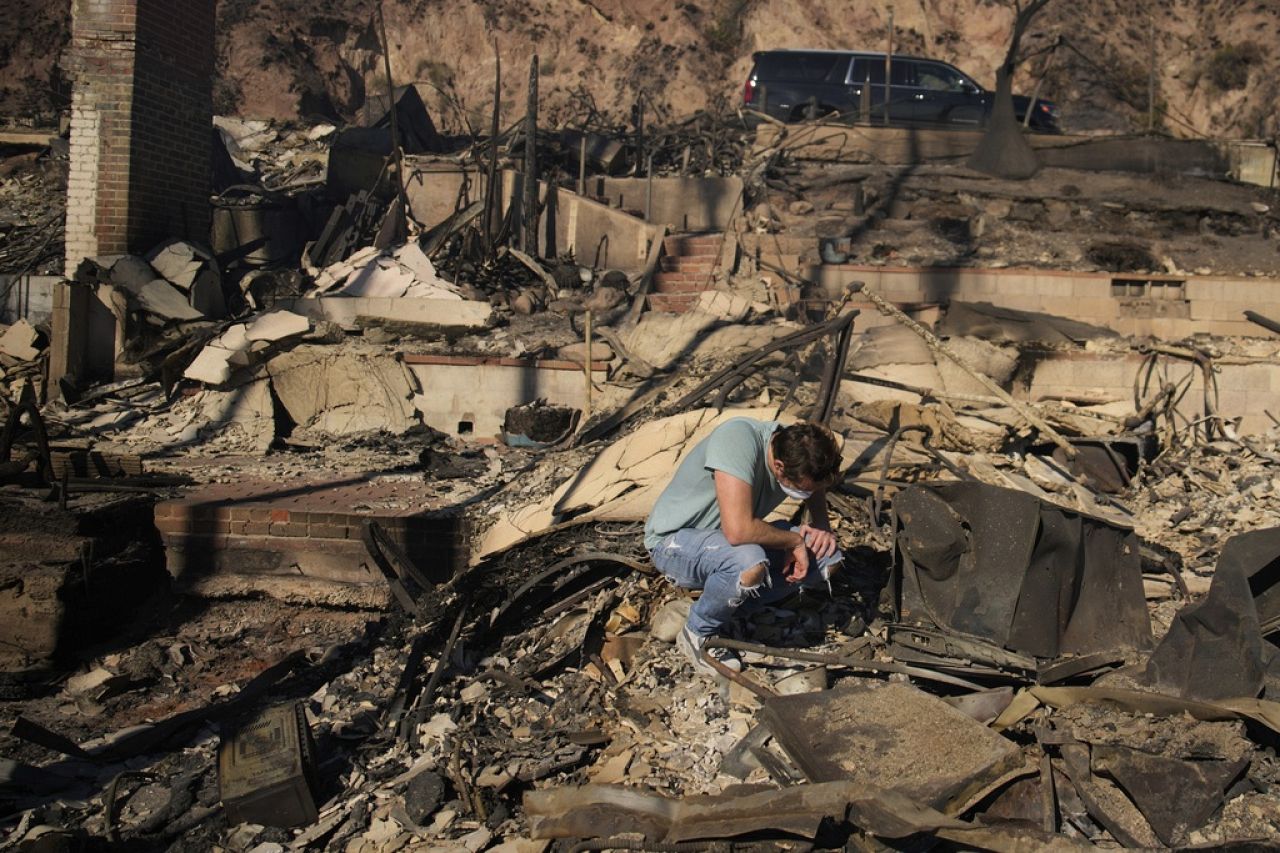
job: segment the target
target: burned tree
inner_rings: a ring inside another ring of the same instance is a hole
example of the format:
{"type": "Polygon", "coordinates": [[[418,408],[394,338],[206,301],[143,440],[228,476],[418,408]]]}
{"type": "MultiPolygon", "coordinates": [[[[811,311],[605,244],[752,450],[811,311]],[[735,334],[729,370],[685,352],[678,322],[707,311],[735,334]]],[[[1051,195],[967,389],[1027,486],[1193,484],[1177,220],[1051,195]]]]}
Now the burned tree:
{"type": "Polygon", "coordinates": [[[982,172],[1003,178],[1018,179],[1029,178],[1038,171],[1039,161],[1034,151],[1025,138],[1015,113],[1012,95],[1012,78],[1020,58],[1019,54],[1022,39],[1033,19],[1051,0],[1012,0],[1015,16],[1010,42],[1004,59],[997,71],[994,99],[985,134],[967,163],[970,167],[982,172]]]}

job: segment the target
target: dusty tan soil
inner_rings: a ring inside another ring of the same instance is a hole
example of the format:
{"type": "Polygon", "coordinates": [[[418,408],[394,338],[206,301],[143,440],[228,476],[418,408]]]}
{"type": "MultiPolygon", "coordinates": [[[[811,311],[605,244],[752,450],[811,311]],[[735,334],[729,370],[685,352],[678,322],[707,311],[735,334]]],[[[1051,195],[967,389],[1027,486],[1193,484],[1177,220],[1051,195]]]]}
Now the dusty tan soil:
{"type": "MultiPolygon", "coordinates": [[[[393,67],[398,81],[417,80],[435,91],[433,107],[441,124],[453,131],[486,124],[495,73],[495,43],[502,60],[504,113],[509,121],[522,113],[530,60],[537,54],[544,111],[553,118],[582,117],[593,108],[613,120],[625,119],[641,94],[660,112],[678,114],[736,103],[754,50],[783,47],[883,49],[888,29],[885,3],[851,4],[830,0],[717,0],[676,3],[612,0],[385,0],[393,67]]],[[[1114,0],[1055,1],[1034,23],[1027,44],[1034,49],[1062,34],[1069,42],[1052,61],[1042,54],[1023,66],[1017,85],[1027,91],[1045,74],[1043,94],[1060,102],[1069,130],[1146,129],[1149,69],[1154,45],[1156,94],[1163,129],[1180,136],[1272,137],[1276,134],[1277,60],[1268,48],[1280,40],[1280,5],[1256,0],[1150,0],[1150,7],[1114,0]]],[[[284,118],[310,114],[349,117],[361,108],[367,93],[383,88],[380,48],[370,0],[343,0],[322,4],[291,0],[220,0],[219,9],[217,108],[223,113],[284,118]]],[[[66,0],[7,0],[24,25],[0,32],[0,117],[52,116],[66,104],[67,88],[60,80],[55,62],[67,39],[70,3],[66,0]]],[[[1011,17],[1008,4],[989,0],[916,0],[895,5],[894,20],[898,49],[949,59],[989,86],[1005,48],[1011,17]]]]}

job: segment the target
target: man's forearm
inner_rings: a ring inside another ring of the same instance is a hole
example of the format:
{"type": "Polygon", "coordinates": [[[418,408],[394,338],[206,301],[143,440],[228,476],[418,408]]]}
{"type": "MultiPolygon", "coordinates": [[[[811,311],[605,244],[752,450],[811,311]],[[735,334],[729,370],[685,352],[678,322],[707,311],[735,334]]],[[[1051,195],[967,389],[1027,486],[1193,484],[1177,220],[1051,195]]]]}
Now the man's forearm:
{"type": "Polygon", "coordinates": [[[808,512],[811,526],[821,530],[830,531],[831,527],[825,492],[816,492],[805,501],[808,512]]]}
{"type": "Polygon", "coordinates": [[[757,544],[768,549],[781,550],[793,548],[805,542],[800,534],[790,530],[779,528],[760,519],[753,518],[744,530],[740,531],[733,544],[757,544]]]}

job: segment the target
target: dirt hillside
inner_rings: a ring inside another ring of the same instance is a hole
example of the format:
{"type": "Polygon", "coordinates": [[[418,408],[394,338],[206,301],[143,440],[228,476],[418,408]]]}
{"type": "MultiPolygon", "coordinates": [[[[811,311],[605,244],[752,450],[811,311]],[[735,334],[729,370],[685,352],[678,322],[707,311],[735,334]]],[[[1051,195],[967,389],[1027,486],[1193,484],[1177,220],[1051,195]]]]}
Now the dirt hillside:
{"type": "MultiPolygon", "coordinates": [[[[704,0],[674,4],[641,0],[384,0],[397,81],[417,80],[432,92],[438,122],[451,131],[486,125],[495,69],[495,42],[502,61],[504,115],[510,120],[521,114],[530,61],[537,54],[545,114],[553,118],[584,117],[594,109],[603,120],[624,121],[640,95],[648,98],[650,115],[735,105],[754,50],[776,47],[883,48],[887,38],[887,4],[880,2],[852,4],[838,0],[704,0]]],[[[1280,43],[1280,5],[1271,0],[1055,0],[1033,24],[1029,47],[1044,46],[1063,35],[1067,43],[1052,56],[1043,53],[1024,64],[1017,85],[1026,92],[1044,75],[1042,94],[1059,102],[1068,130],[1142,130],[1147,126],[1148,71],[1154,46],[1156,95],[1161,127],[1176,136],[1273,137],[1278,132],[1275,105],[1280,99],[1280,61],[1267,46],[1280,43]]],[[[216,96],[219,112],[258,117],[352,116],[383,82],[373,0],[220,0],[216,96]]],[[[55,115],[68,96],[56,63],[69,29],[69,0],[4,0],[25,24],[0,32],[0,115],[10,119],[55,115]]],[[[1012,16],[1008,4],[999,0],[910,0],[893,4],[898,48],[950,60],[989,86],[1003,52],[1012,16]]]]}

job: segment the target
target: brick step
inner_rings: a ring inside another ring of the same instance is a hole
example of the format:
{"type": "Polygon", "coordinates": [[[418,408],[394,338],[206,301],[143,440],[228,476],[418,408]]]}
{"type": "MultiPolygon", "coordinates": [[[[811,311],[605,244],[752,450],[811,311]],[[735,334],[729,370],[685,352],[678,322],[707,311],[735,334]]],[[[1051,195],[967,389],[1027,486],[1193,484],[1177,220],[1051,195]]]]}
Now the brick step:
{"type": "Polygon", "coordinates": [[[694,294],[674,294],[652,293],[647,296],[649,310],[673,313],[686,313],[696,304],[698,296],[694,294]]]}
{"type": "Polygon", "coordinates": [[[664,249],[668,256],[697,256],[718,255],[723,241],[722,235],[717,234],[697,236],[676,236],[664,238],[664,249]]]}
{"type": "Polygon", "coordinates": [[[695,273],[708,275],[713,271],[715,264],[712,256],[663,256],[660,260],[660,271],[667,272],[695,273]]]}
{"type": "Polygon", "coordinates": [[[705,273],[659,272],[653,278],[654,283],[677,284],[685,284],[701,286],[710,286],[713,280],[711,276],[705,273]]]}
{"type": "Polygon", "coordinates": [[[667,293],[697,293],[714,289],[712,285],[705,281],[671,281],[655,279],[652,288],[652,292],[667,293]]]}

